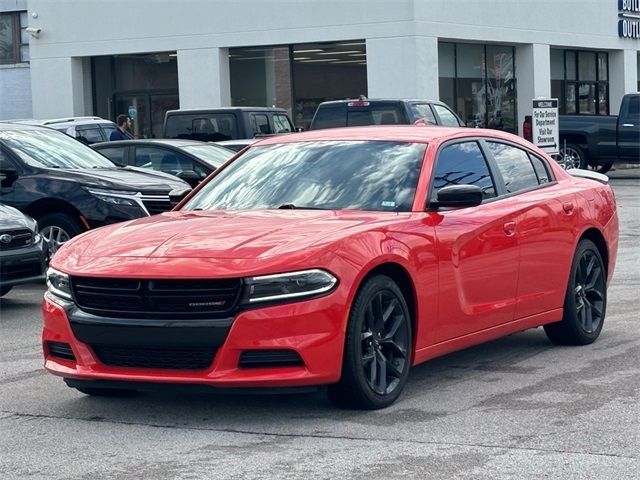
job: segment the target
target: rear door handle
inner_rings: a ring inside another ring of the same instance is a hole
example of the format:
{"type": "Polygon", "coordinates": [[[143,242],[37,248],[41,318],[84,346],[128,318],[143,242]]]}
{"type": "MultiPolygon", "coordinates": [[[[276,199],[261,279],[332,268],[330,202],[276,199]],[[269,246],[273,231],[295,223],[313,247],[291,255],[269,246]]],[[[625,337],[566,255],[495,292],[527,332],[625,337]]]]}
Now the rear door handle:
{"type": "Polygon", "coordinates": [[[563,210],[568,214],[572,213],[574,207],[573,203],[569,202],[565,202],[567,203],[563,203],[563,210]]]}
{"type": "Polygon", "coordinates": [[[516,222],[508,222],[503,225],[503,227],[504,231],[507,236],[512,236],[515,234],[516,228],[516,222]]]}

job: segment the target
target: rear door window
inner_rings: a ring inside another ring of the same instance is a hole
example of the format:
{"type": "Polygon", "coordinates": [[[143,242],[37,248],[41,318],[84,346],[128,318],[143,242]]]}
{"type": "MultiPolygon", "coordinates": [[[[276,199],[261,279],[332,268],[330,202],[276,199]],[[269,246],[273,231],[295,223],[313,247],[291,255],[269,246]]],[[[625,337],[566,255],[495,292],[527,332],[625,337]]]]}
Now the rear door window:
{"type": "Polygon", "coordinates": [[[412,123],[420,119],[424,120],[428,124],[436,125],[437,121],[431,107],[428,103],[412,103],[410,106],[412,118],[411,119],[411,123],[412,123]]]}
{"type": "Polygon", "coordinates": [[[170,138],[191,139],[205,141],[220,141],[238,138],[238,132],[236,119],[233,114],[222,113],[210,114],[203,113],[199,114],[170,115],[167,119],[165,133],[165,138],[170,138]]]}
{"type": "Polygon", "coordinates": [[[253,135],[269,134],[272,133],[269,124],[268,116],[265,114],[251,114],[250,119],[251,117],[251,122],[253,133],[253,135]]]}
{"type": "Polygon", "coordinates": [[[96,151],[105,156],[110,160],[115,163],[119,165],[125,165],[125,152],[128,147],[116,147],[102,148],[96,151]]]}
{"type": "Polygon", "coordinates": [[[433,107],[440,120],[440,124],[446,126],[453,126],[457,127],[461,125],[460,124],[457,118],[454,113],[445,106],[441,105],[434,104],[433,107]]]}
{"type": "Polygon", "coordinates": [[[76,138],[88,145],[104,141],[99,125],[93,125],[91,126],[80,126],[76,127],[76,138]]]}
{"type": "Polygon", "coordinates": [[[288,133],[293,131],[293,127],[290,122],[286,115],[278,114],[274,114],[273,117],[274,129],[275,133],[288,133]]]}
{"type": "Polygon", "coordinates": [[[497,164],[504,181],[505,186],[508,193],[513,193],[538,187],[539,183],[538,176],[528,155],[524,150],[506,144],[495,142],[486,142],[497,164]]]}

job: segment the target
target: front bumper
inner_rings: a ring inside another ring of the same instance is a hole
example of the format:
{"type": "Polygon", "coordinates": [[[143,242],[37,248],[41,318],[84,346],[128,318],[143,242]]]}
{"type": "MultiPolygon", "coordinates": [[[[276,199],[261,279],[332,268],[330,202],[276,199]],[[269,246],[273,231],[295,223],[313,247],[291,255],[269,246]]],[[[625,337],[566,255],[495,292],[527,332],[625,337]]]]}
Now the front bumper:
{"type": "Polygon", "coordinates": [[[26,247],[8,250],[0,250],[0,284],[3,286],[11,286],[36,280],[40,280],[44,278],[45,259],[44,245],[42,239],[39,243],[26,247]]]}
{"type": "Polygon", "coordinates": [[[189,320],[163,323],[144,319],[124,322],[114,319],[105,322],[80,311],[72,303],[63,307],[46,295],[43,304],[44,329],[42,337],[46,369],[53,374],[74,380],[170,384],[195,384],[224,388],[270,388],[312,386],[337,382],[341,374],[344,334],[348,311],[343,294],[339,288],[329,295],[304,301],[243,311],[233,318],[189,323],[189,320]],[[212,361],[203,368],[173,368],[166,364],[161,368],[153,367],[149,368],[114,366],[102,350],[105,345],[110,348],[124,348],[160,354],[173,349],[180,351],[212,348],[212,361]],[[300,364],[285,366],[239,366],[246,353],[275,352],[295,352],[301,360],[300,364]],[[55,346],[68,345],[73,355],[61,355],[55,346]]]}

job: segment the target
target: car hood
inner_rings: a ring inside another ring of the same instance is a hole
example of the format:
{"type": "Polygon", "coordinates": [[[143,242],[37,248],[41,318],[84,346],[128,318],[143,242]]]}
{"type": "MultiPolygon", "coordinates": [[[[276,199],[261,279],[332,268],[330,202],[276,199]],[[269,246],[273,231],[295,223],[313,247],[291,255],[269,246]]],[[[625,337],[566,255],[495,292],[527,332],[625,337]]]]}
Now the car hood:
{"type": "MultiPolygon", "coordinates": [[[[385,227],[411,214],[405,213],[377,212],[278,210],[258,211],[202,211],[172,212],[100,228],[72,240],[56,254],[53,265],[70,273],[95,273],[124,268],[123,265],[155,265],[173,259],[200,259],[230,266],[233,260],[255,260],[252,265],[277,257],[292,263],[301,257],[310,258],[317,254],[320,249],[356,233],[385,227]]],[[[238,262],[245,266],[252,263],[238,262]]],[[[179,275],[183,272],[172,272],[179,275]]]]}
{"type": "Polygon", "coordinates": [[[0,231],[27,228],[31,230],[35,230],[35,220],[22,213],[18,210],[12,207],[0,203],[0,231]]]}
{"type": "Polygon", "coordinates": [[[191,188],[188,184],[180,179],[163,173],[159,174],[155,172],[143,172],[127,168],[96,168],[94,169],[52,169],[47,171],[47,176],[56,177],[62,180],[72,180],[85,186],[89,186],[119,190],[140,191],[170,191],[174,189],[191,188]]]}

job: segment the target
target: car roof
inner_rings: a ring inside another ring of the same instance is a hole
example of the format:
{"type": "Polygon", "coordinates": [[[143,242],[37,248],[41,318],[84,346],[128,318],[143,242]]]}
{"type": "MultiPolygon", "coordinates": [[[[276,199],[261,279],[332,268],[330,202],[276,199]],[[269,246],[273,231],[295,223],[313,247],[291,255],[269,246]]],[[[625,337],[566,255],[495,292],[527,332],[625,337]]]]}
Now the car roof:
{"type": "Polygon", "coordinates": [[[435,140],[451,138],[468,137],[491,137],[510,141],[522,144],[525,140],[515,135],[497,130],[460,127],[452,127],[425,125],[389,125],[377,126],[331,128],[303,132],[265,138],[259,141],[256,145],[266,145],[313,141],[333,141],[337,140],[358,141],[393,141],[413,143],[428,143],[435,140]]]}
{"type": "Polygon", "coordinates": [[[438,100],[424,99],[410,99],[388,98],[355,98],[353,99],[349,99],[326,101],[321,103],[322,106],[329,105],[340,105],[355,102],[382,103],[424,103],[439,104],[444,105],[444,103],[438,100]]]}
{"type": "Polygon", "coordinates": [[[47,119],[32,119],[11,121],[11,123],[16,123],[30,125],[55,126],[66,125],[106,124],[113,124],[112,121],[98,117],[90,116],[92,117],[71,117],[47,119]]]}
{"type": "Polygon", "coordinates": [[[50,131],[55,129],[45,127],[39,124],[25,123],[17,123],[0,122],[0,130],[18,130],[16,131],[25,130],[48,130],[50,131]]]}
{"type": "Polygon", "coordinates": [[[286,109],[275,107],[261,107],[240,106],[236,107],[230,107],[208,108],[184,109],[171,110],[167,111],[167,115],[181,114],[208,113],[242,112],[240,111],[273,112],[286,113],[286,109]]]}
{"type": "Polygon", "coordinates": [[[205,146],[210,145],[216,147],[221,147],[215,142],[206,142],[194,140],[182,139],[132,139],[130,140],[112,141],[102,142],[98,142],[91,145],[93,147],[123,146],[130,145],[146,145],[167,146],[181,148],[179,147],[194,146],[205,146]]]}

